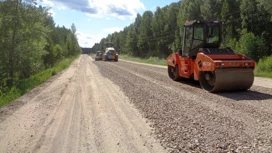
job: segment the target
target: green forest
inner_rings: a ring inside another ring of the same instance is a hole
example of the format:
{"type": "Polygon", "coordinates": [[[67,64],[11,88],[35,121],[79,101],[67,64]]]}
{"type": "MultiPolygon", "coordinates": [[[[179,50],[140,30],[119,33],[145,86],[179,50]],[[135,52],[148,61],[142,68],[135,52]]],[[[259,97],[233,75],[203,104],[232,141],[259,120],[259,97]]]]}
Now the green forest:
{"type": "Polygon", "coordinates": [[[59,62],[66,59],[77,55],[81,53],[76,36],[76,28],[74,24],[72,24],[70,29],[63,27],[56,26],[49,12],[48,8],[37,6],[36,0],[1,0],[0,3],[0,72],[0,95],[10,90],[10,88],[18,85],[20,81],[30,77],[37,73],[52,67],[59,62]]]}
{"type": "Polygon", "coordinates": [[[271,0],[183,0],[161,8],[157,7],[155,12],[149,11],[145,11],[141,16],[139,13],[135,19],[135,22],[126,27],[121,31],[110,34],[105,38],[103,38],[100,42],[95,44],[92,49],[93,51],[104,50],[104,42],[113,42],[115,48],[119,53],[141,58],[158,57],[162,59],[166,58],[170,54],[182,48],[183,26],[186,20],[220,20],[224,22],[223,30],[224,32],[224,40],[221,45],[223,47],[231,47],[237,53],[245,54],[259,63],[259,70],[268,72],[272,71],[272,6],[271,0]]]}

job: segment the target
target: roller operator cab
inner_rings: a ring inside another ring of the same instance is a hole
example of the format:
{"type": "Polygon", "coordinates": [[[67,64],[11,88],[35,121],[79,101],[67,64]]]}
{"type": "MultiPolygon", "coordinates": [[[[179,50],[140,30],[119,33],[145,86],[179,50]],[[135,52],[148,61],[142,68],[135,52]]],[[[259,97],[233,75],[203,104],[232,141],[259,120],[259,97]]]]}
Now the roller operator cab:
{"type": "Polygon", "coordinates": [[[245,90],[249,89],[252,85],[254,80],[254,76],[253,72],[255,67],[255,62],[250,58],[240,54],[236,54],[231,48],[219,48],[222,41],[222,21],[195,20],[184,23],[183,47],[182,50],[172,54],[167,57],[168,70],[168,74],[171,79],[175,80],[179,80],[183,78],[190,78],[199,81],[202,88],[210,92],[228,91],[245,90]]]}

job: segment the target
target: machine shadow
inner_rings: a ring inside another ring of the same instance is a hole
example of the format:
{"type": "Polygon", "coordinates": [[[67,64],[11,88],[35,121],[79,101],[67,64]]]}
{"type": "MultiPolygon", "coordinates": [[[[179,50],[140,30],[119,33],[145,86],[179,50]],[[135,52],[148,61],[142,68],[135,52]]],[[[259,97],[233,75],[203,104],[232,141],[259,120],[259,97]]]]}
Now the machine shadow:
{"type": "Polygon", "coordinates": [[[249,90],[245,91],[241,91],[229,92],[215,93],[218,95],[231,99],[238,101],[245,100],[267,100],[271,99],[271,103],[272,101],[272,94],[268,94],[255,91],[249,90]]]}
{"type": "Polygon", "coordinates": [[[199,81],[196,81],[192,79],[183,79],[176,81],[182,84],[186,84],[186,85],[201,89],[202,89],[200,85],[199,81]]]}
{"type": "MultiPolygon", "coordinates": [[[[245,100],[267,100],[271,99],[271,103],[272,101],[272,93],[270,94],[258,92],[258,91],[247,90],[245,91],[237,91],[227,92],[209,93],[210,94],[214,94],[227,98],[238,101],[245,100]]],[[[178,81],[177,82],[188,85],[189,86],[197,88],[204,90],[205,89],[202,89],[199,82],[191,79],[182,79],[178,81]]]]}

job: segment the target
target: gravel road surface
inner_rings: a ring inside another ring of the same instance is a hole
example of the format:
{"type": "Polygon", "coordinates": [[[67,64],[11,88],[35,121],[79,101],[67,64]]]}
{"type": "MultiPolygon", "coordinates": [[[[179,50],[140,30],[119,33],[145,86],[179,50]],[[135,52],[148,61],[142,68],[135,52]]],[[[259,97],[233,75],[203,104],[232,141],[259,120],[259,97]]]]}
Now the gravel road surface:
{"type": "Polygon", "coordinates": [[[0,109],[0,152],[272,152],[272,80],[268,79],[257,78],[252,87],[248,91],[240,92],[227,92],[215,94],[204,91],[197,82],[188,81],[176,82],[168,78],[167,69],[163,67],[132,63],[124,61],[114,62],[94,61],[89,55],[81,55],[68,69],[57,75],[12,103],[6,105],[0,109]]]}
{"type": "Polygon", "coordinates": [[[147,64],[139,64],[132,62],[121,61],[119,62],[95,62],[103,76],[111,80],[120,87],[125,94],[130,100],[145,117],[150,120],[155,131],[156,136],[160,141],[164,147],[170,148],[172,152],[272,152],[272,79],[255,78],[254,84],[250,90],[242,92],[227,92],[215,94],[209,93],[203,90],[197,82],[188,81],[176,82],[168,78],[166,67],[156,66],[151,66],[147,64]]]}

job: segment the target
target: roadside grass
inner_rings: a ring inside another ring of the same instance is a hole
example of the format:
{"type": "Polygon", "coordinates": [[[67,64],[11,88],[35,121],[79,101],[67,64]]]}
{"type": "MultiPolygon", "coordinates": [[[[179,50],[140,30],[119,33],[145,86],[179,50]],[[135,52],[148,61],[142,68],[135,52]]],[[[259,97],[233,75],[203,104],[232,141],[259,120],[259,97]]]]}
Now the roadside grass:
{"type": "Polygon", "coordinates": [[[119,58],[122,59],[131,61],[145,63],[159,65],[165,66],[167,65],[166,60],[167,59],[160,59],[157,57],[142,58],[134,57],[126,55],[119,55],[119,58]]]}
{"type": "MultiPolygon", "coordinates": [[[[132,61],[143,63],[153,64],[158,65],[167,66],[166,59],[160,59],[157,57],[153,57],[142,59],[144,58],[139,58],[126,55],[119,55],[119,58],[122,59],[132,61]]],[[[265,61],[265,62],[260,62],[258,63],[254,72],[254,75],[260,77],[272,78],[272,72],[266,71],[263,70],[264,64],[265,63],[267,64],[265,65],[269,65],[266,63],[272,63],[269,61],[270,62],[265,61]]],[[[269,67],[269,66],[265,66],[268,67],[269,67]]]]}
{"type": "Polygon", "coordinates": [[[255,76],[270,78],[272,78],[272,56],[267,56],[269,57],[265,57],[261,58],[257,64],[255,71],[254,70],[255,76]]]}
{"type": "Polygon", "coordinates": [[[255,72],[255,76],[263,77],[272,78],[272,56],[267,56],[269,57],[265,57],[259,60],[259,63],[258,61],[254,74],[255,72]]]}
{"type": "Polygon", "coordinates": [[[37,86],[41,84],[54,75],[68,67],[78,56],[73,57],[69,58],[68,58],[61,61],[53,67],[40,72],[34,75],[29,78],[21,80],[19,80],[17,84],[10,89],[8,93],[1,93],[1,90],[0,93],[0,107],[18,98],[37,86]]]}
{"type": "Polygon", "coordinates": [[[272,72],[260,72],[257,70],[255,70],[254,73],[255,76],[260,77],[272,78],[272,72]]]}

